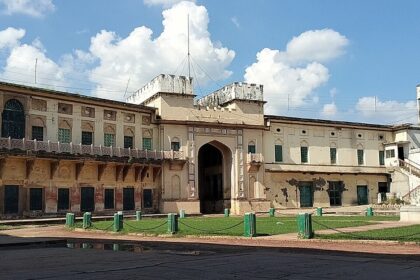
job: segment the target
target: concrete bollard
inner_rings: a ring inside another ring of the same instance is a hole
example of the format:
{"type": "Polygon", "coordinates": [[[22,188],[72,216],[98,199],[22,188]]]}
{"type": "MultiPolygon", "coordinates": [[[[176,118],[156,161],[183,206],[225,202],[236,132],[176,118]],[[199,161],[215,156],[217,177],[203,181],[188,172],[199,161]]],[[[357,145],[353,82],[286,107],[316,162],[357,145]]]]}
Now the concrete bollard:
{"type": "Polygon", "coordinates": [[[83,215],[83,229],[87,229],[87,228],[91,227],[92,223],[91,219],[92,217],[91,213],[89,212],[85,212],[83,215]]]}
{"type": "Polygon", "coordinates": [[[136,211],[136,221],[140,221],[142,218],[142,212],[140,211],[136,211]]]}
{"type": "Polygon", "coordinates": [[[66,226],[69,227],[74,227],[75,221],[75,214],[73,213],[66,213],[66,226]]]}
{"type": "Polygon", "coordinates": [[[169,213],[168,216],[168,233],[175,234],[178,232],[178,215],[175,213],[169,213]]]}
{"type": "Polygon", "coordinates": [[[370,217],[374,216],[374,212],[372,207],[368,207],[366,210],[366,216],[370,217]]]}
{"type": "Polygon", "coordinates": [[[185,218],[186,217],[185,210],[184,209],[180,209],[179,214],[179,218],[185,218]]]}
{"type": "Polygon", "coordinates": [[[275,217],[275,208],[270,208],[269,211],[269,217],[275,217]]]}
{"type": "Polygon", "coordinates": [[[244,218],[244,236],[247,237],[253,237],[257,236],[256,221],[256,217],[255,213],[245,213],[244,218]]]}
{"type": "Polygon", "coordinates": [[[323,209],[320,207],[319,206],[316,210],[317,216],[323,216],[323,209]]]}
{"type": "Polygon", "coordinates": [[[224,217],[229,217],[230,215],[230,209],[226,208],[224,210],[224,217]]]}
{"type": "Polygon", "coordinates": [[[118,232],[122,230],[123,228],[123,215],[119,213],[115,213],[114,216],[113,230],[114,232],[118,232]]]}
{"type": "Polygon", "coordinates": [[[298,238],[305,239],[309,239],[313,238],[314,234],[312,227],[312,215],[308,213],[304,213],[302,214],[298,214],[297,218],[298,232],[298,238]]]}

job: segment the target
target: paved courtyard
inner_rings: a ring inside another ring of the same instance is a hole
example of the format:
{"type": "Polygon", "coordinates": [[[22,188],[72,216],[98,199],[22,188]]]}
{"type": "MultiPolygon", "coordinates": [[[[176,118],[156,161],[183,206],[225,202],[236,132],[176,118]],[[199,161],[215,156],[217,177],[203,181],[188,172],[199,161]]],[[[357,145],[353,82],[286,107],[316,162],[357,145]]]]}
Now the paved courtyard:
{"type": "Polygon", "coordinates": [[[134,252],[93,249],[72,249],[64,247],[50,248],[7,248],[0,249],[1,262],[0,279],[152,279],[172,279],[176,278],[189,279],[366,279],[417,279],[420,274],[420,256],[398,256],[344,253],[313,250],[306,250],[278,248],[262,248],[235,246],[226,246],[204,244],[200,245],[194,244],[153,243],[145,242],[144,247],[134,249],[134,252]]]}

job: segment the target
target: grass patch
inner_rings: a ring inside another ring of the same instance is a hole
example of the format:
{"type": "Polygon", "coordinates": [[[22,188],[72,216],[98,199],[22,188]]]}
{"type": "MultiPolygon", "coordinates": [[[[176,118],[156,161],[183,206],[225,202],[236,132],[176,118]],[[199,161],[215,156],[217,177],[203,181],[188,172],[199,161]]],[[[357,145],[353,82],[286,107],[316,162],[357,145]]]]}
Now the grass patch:
{"type": "Polygon", "coordinates": [[[366,231],[362,232],[346,233],[329,234],[321,235],[316,235],[316,237],[321,239],[360,240],[390,240],[404,242],[420,242],[420,225],[411,225],[413,226],[408,226],[393,228],[366,231]]]}
{"type": "Polygon", "coordinates": [[[5,230],[9,230],[22,228],[24,226],[18,226],[4,225],[0,225],[0,231],[5,230]]]}
{"type": "MultiPolygon", "coordinates": [[[[188,217],[184,219],[179,219],[179,231],[177,236],[194,235],[210,235],[233,236],[242,236],[244,232],[243,217],[232,217],[227,218],[221,217],[188,217]]],[[[258,235],[273,235],[297,232],[296,216],[264,217],[257,216],[257,231],[258,235]]],[[[143,233],[152,235],[167,234],[167,229],[166,218],[145,218],[139,221],[125,219],[124,229],[120,232],[123,234],[130,233],[143,233]]],[[[321,217],[313,217],[313,219],[322,223],[330,227],[338,228],[358,226],[372,224],[382,220],[392,220],[394,217],[384,216],[365,217],[363,216],[325,216],[321,217]]],[[[108,228],[109,232],[113,230],[110,226],[113,221],[96,221],[91,229],[99,229],[103,230],[108,228]]],[[[318,230],[325,229],[315,224],[313,229],[318,230]]],[[[82,223],[76,223],[76,227],[81,227],[82,223]]]]}

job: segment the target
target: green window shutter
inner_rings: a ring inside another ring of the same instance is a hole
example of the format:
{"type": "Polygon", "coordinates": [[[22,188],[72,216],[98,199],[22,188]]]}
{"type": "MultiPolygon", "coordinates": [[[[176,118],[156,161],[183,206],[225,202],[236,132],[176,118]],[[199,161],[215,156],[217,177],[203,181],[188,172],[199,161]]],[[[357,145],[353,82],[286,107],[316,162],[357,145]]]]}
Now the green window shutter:
{"type": "Polygon", "coordinates": [[[385,165],[384,158],[384,151],[379,151],[379,163],[381,166],[385,165]]]}
{"type": "Polygon", "coordinates": [[[364,150],[360,149],[358,149],[357,152],[358,163],[359,165],[363,165],[364,163],[364,150]]]}
{"type": "Polygon", "coordinates": [[[82,131],[82,136],[81,134],[82,140],[81,138],[82,142],[82,145],[89,145],[93,144],[93,133],[91,132],[86,131],[82,131]]]}
{"type": "Polygon", "coordinates": [[[301,162],[303,163],[307,163],[308,161],[308,147],[301,147],[301,162]]]}
{"type": "Polygon", "coordinates": [[[133,141],[133,137],[131,136],[124,136],[124,148],[133,148],[134,146],[133,141]]]}
{"type": "Polygon", "coordinates": [[[110,147],[114,147],[115,145],[115,135],[113,134],[105,133],[104,136],[104,146],[110,147]]]}
{"type": "Polygon", "coordinates": [[[330,158],[331,164],[336,164],[336,156],[337,152],[336,148],[330,148],[330,158]]]}
{"type": "Polygon", "coordinates": [[[275,145],[275,162],[281,162],[283,161],[282,150],[282,145],[275,145]]]}
{"type": "Polygon", "coordinates": [[[71,141],[71,134],[70,129],[66,129],[60,128],[58,130],[58,141],[61,143],[70,143],[71,141]]]}
{"type": "Polygon", "coordinates": [[[256,149],[255,145],[248,145],[248,153],[255,154],[256,153],[256,149]]]}
{"type": "Polygon", "coordinates": [[[143,138],[143,150],[152,150],[152,139],[150,138],[143,138]]]}
{"type": "Polygon", "coordinates": [[[171,150],[175,151],[179,151],[180,147],[180,143],[178,142],[171,142],[171,150]]]}

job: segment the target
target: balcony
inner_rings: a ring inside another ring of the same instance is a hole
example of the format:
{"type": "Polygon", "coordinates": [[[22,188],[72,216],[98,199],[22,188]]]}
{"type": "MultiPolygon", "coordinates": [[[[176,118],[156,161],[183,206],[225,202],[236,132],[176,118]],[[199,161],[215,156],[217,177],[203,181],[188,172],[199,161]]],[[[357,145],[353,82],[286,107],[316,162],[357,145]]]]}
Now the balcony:
{"type": "Polygon", "coordinates": [[[29,140],[23,139],[0,138],[0,150],[16,150],[36,152],[43,152],[59,154],[65,154],[89,156],[105,156],[123,158],[128,158],[154,160],[174,160],[181,161],[185,160],[184,153],[181,151],[153,151],[125,148],[87,145],[69,143],[65,143],[46,141],[29,140]]]}
{"type": "Polygon", "coordinates": [[[247,156],[247,166],[248,172],[258,172],[259,169],[263,162],[264,161],[263,156],[261,153],[248,153],[247,156]]]}

